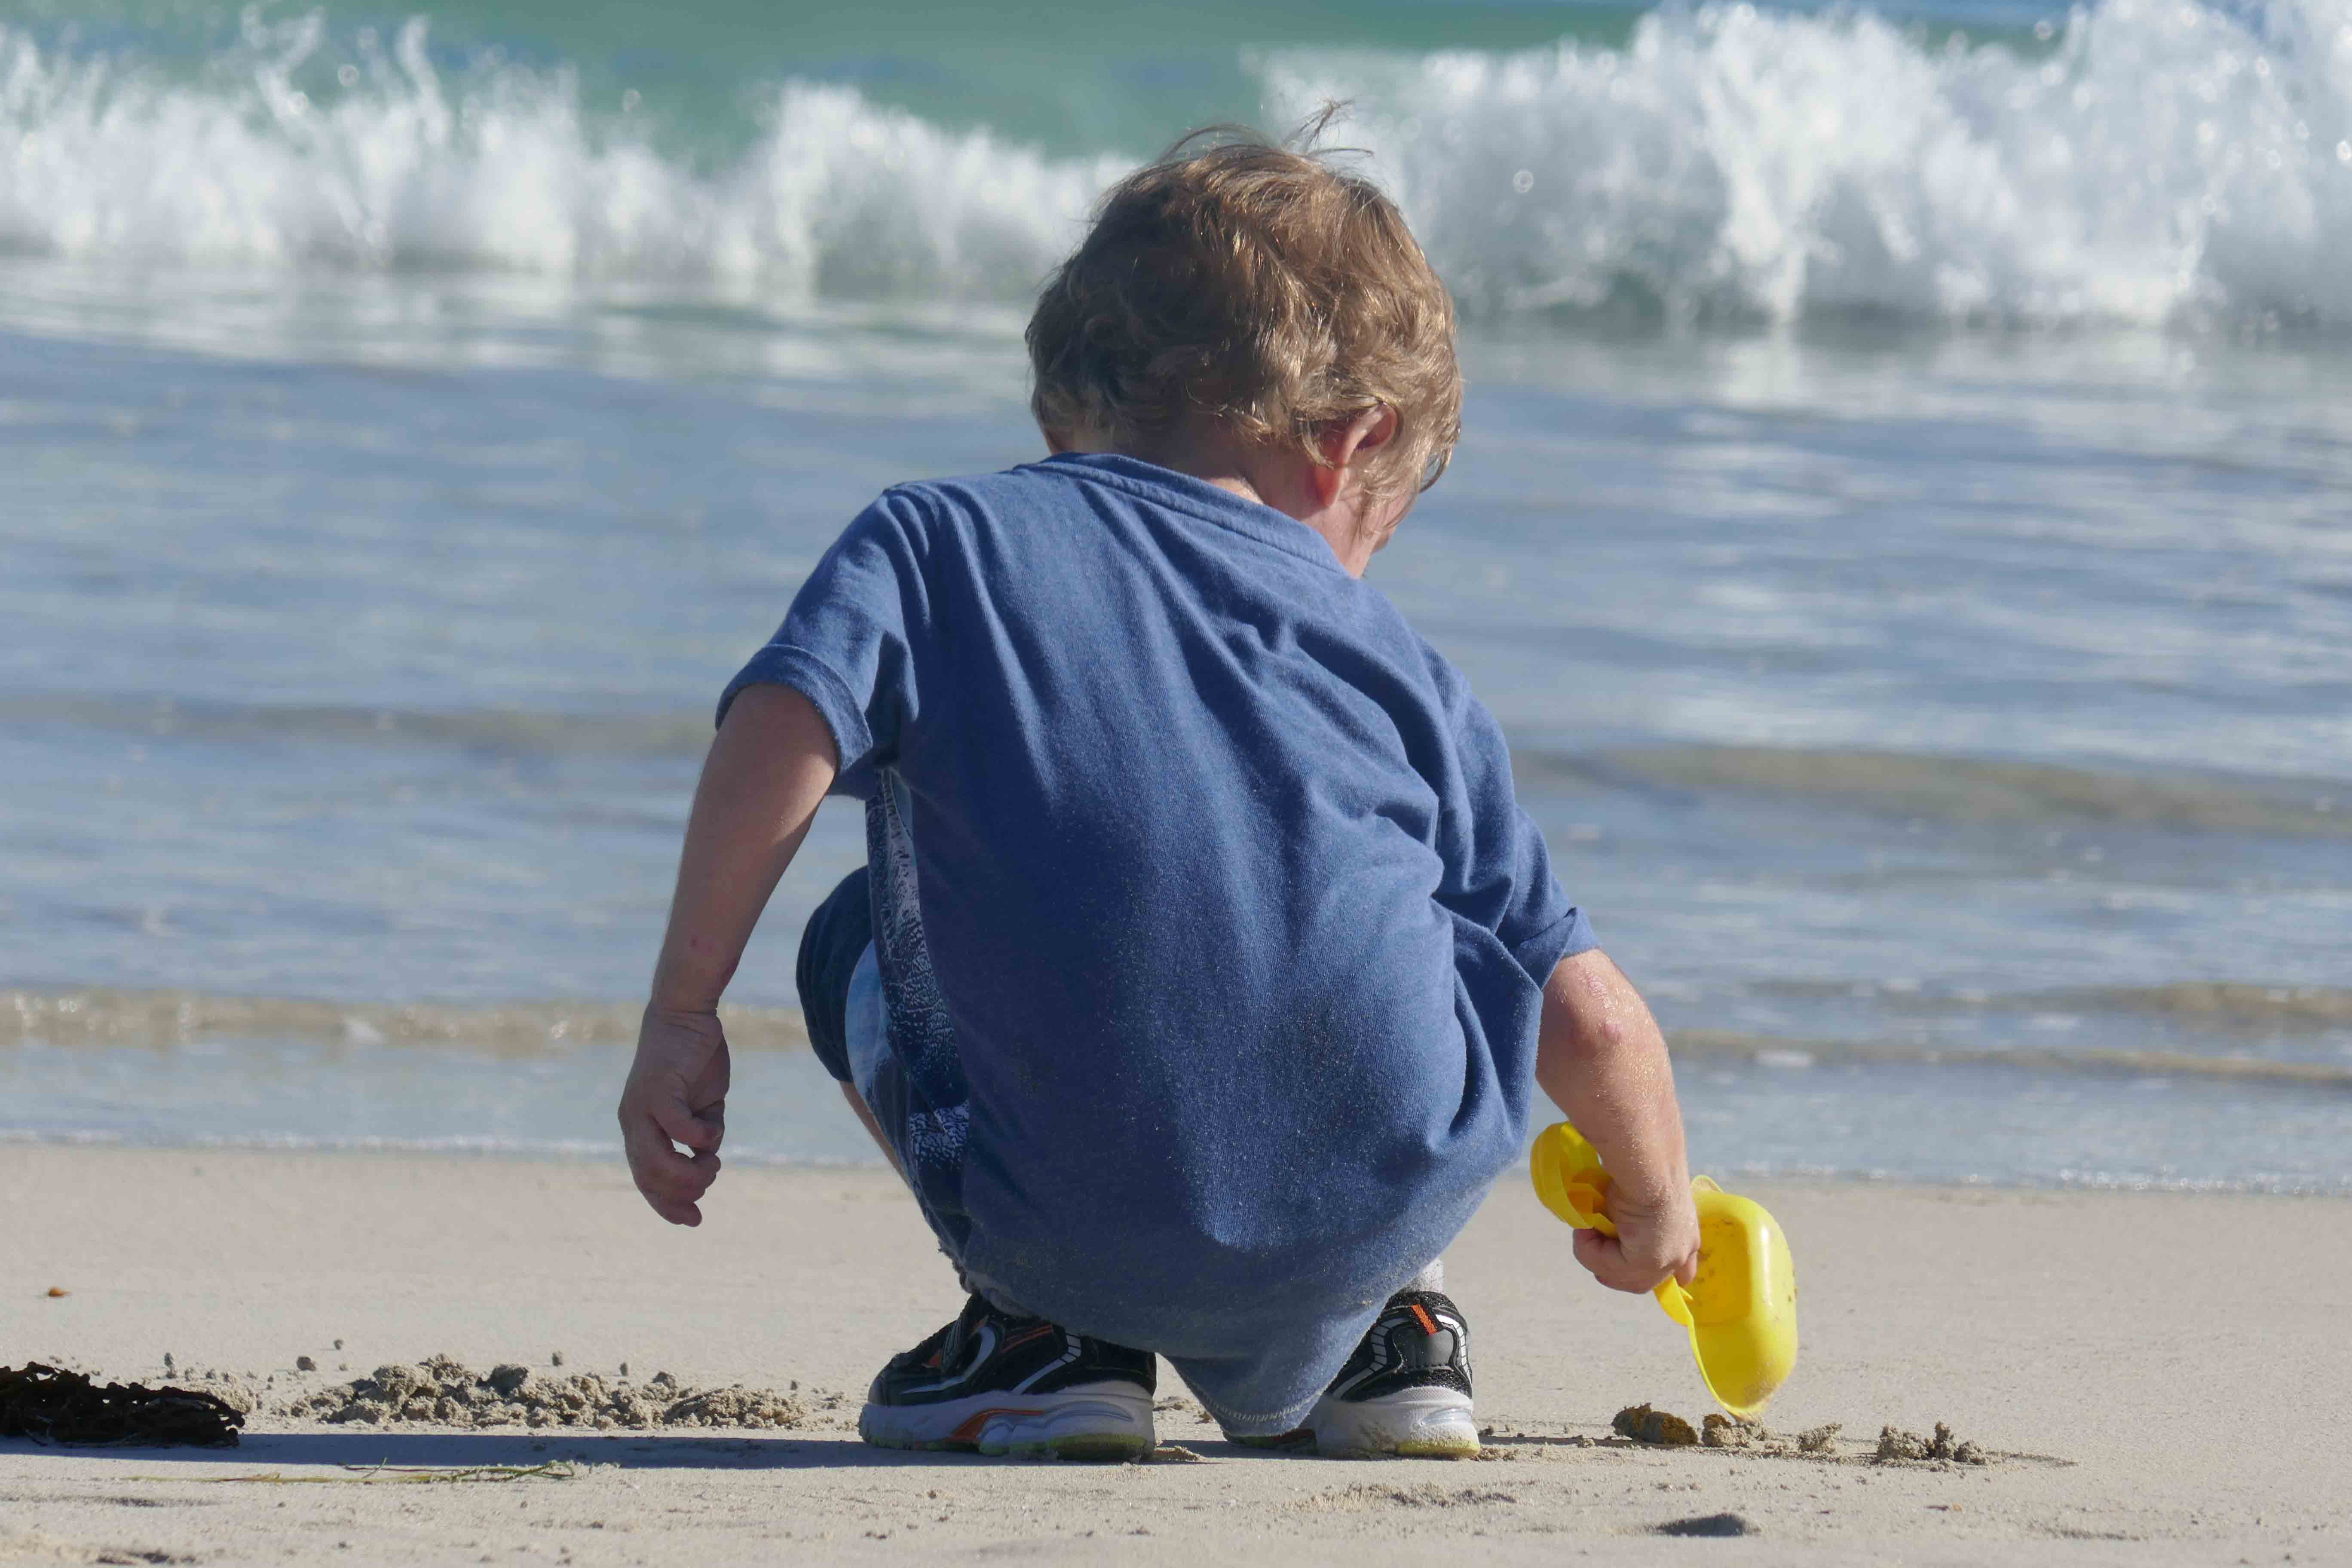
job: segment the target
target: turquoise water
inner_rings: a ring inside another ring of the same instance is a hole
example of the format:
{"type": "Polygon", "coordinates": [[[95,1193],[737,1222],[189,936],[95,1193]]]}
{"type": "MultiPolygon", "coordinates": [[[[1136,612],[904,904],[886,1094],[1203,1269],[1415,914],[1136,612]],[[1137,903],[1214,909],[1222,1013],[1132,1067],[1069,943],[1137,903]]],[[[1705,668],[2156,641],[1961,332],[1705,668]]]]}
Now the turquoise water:
{"type": "MultiPolygon", "coordinates": [[[[1108,180],[1192,123],[1228,117],[1286,124],[1332,97],[1463,300],[1473,386],[1463,452],[1372,573],[1496,709],[1570,886],[1677,1036],[1696,1147],[1708,1166],[1930,1179],[2352,1191],[2352,5],[2227,7],[2122,0],[2083,12],[1953,4],[1899,13],[1413,5],[988,12],[877,5],[808,17],[707,6],[644,16],[510,5],[400,13],[0,4],[0,1136],[603,1149],[623,1014],[648,968],[710,700],[844,520],[885,483],[1034,457],[1018,340],[1027,297],[1108,180]]],[[[758,1159],[861,1157],[805,1055],[747,1051],[730,1140],[758,1159]]],[[[856,823],[829,807],[736,984],[744,1004],[787,1007],[798,918],[862,852],[856,823]]]]}

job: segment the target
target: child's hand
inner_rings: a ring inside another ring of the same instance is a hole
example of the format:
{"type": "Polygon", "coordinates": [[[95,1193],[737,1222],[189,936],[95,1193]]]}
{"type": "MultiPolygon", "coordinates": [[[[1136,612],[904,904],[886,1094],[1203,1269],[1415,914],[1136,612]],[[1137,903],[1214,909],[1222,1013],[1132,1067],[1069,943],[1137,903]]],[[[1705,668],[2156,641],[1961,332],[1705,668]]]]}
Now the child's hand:
{"type": "Polygon", "coordinates": [[[1597,948],[1560,959],[1546,986],[1536,1069],[1537,1080],[1599,1152],[1612,1178],[1606,1206],[1618,1236],[1580,1229],[1572,1243],[1577,1259],[1605,1286],[1631,1292],[1650,1292],[1671,1274],[1687,1286],[1695,1278],[1699,1234],[1668,1049],[1654,1018],[1631,983],[1597,948]]]}
{"type": "Polygon", "coordinates": [[[627,1157],[636,1186],[655,1211],[671,1223],[692,1226],[702,1221],[698,1201],[707,1193],[721,1168],[717,1152],[723,1136],[725,1098],[730,1079],[730,1053],[717,1014],[647,1007],[635,1056],[617,1110],[627,1157]]]}
{"type": "Polygon", "coordinates": [[[1671,1275],[1687,1287],[1696,1278],[1699,1232],[1696,1205],[1685,1189],[1654,1209],[1646,1208],[1612,1191],[1609,1215],[1620,1232],[1614,1238],[1591,1229],[1576,1231],[1573,1242],[1574,1256],[1600,1282],[1612,1289],[1635,1293],[1648,1293],[1671,1275]]]}

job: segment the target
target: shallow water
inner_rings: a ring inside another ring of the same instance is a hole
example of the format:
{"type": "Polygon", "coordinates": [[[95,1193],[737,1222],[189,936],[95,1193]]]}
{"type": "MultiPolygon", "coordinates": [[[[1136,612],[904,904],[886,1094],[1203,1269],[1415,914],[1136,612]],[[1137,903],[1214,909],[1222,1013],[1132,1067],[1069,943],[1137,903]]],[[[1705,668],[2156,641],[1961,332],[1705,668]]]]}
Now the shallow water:
{"type": "MultiPolygon", "coordinates": [[[[1504,6],[1433,39],[1426,9],[1374,9],[1320,44],[1316,12],[1217,24],[1201,79],[1147,36],[1124,39],[1022,110],[999,62],[784,39],[767,63],[714,63],[749,22],[697,11],[653,63],[561,18],[509,9],[436,16],[422,33],[171,13],[0,11],[0,1135],[603,1148],[627,1005],[643,988],[711,700],[844,520],[885,483],[1035,456],[1021,405],[1020,298],[1106,177],[1213,102],[1281,113],[1338,87],[1470,312],[1468,437],[1373,574],[1496,708],[1568,884],[1685,1046],[1684,1087],[1701,1164],[1932,1179],[2352,1189],[2352,339],[2336,254],[2351,233],[2352,16],[2316,3],[2231,11],[2131,3],[2065,18],[1962,7],[1923,21],[1504,6]],[[1795,113],[1787,94],[1874,63],[1901,80],[1795,113]],[[2051,159],[2134,144],[2141,195],[2051,159]],[[433,1032],[403,1034],[404,1002],[446,1004],[433,1032]]],[[[836,1101],[803,1054],[748,1050],[730,1134],[753,1158],[859,1158],[836,1101]]],[[[745,1005],[786,1007],[799,917],[863,852],[854,816],[829,806],[735,986],[745,1005]]]]}

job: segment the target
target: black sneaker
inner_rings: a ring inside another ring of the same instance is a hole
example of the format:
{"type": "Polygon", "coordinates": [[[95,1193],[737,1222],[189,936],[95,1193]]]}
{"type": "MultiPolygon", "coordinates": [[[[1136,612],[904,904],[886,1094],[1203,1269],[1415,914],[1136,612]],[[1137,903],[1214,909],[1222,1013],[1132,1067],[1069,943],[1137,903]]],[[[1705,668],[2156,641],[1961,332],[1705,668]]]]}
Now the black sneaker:
{"type": "Polygon", "coordinates": [[[959,1317],[914,1348],[893,1358],[875,1378],[859,1421],[859,1436],[869,1444],[893,1448],[954,1449],[1102,1461],[1135,1460],[1148,1457],[1156,1447],[1152,1418],[1157,1362],[1152,1354],[1067,1331],[1042,1319],[1011,1317],[973,1294],[959,1317]]]}
{"type": "Polygon", "coordinates": [[[1433,1291],[1407,1290],[1395,1294],[1313,1409],[1307,1426],[1278,1437],[1241,1440],[1255,1447],[1304,1449],[1310,1445],[1324,1457],[1360,1458],[1389,1456],[1457,1458],[1474,1458],[1480,1447],[1473,1416],[1466,1321],[1447,1296],[1433,1291]]]}

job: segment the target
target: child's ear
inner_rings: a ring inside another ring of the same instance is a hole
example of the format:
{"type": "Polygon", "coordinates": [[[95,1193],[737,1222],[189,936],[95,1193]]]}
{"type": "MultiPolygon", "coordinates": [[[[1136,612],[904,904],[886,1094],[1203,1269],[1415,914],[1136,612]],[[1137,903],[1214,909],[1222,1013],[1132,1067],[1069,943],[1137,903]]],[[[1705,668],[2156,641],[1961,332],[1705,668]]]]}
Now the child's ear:
{"type": "Polygon", "coordinates": [[[1332,505],[1343,485],[1347,470],[1382,450],[1398,435],[1402,423],[1394,408],[1381,404],[1343,422],[1336,421],[1322,430],[1320,443],[1324,462],[1314,466],[1308,479],[1322,506],[1332,505]]]}
{"type": "Polygon", "coordinates": [[[1309,479],[1324,505],[1332,505],[1346,472],[1392,442],[1402,424],[1395,410],[1381,402],[1344,421],[1331,421],[1322,431],[1322,460],[1309,479]]]}
{"type": "Polygon", "coordinates": [[[1322,438],[1325,455],[1332,468],[1343,468],[1384,448],[1398,435],[1402,423],[1394,408],[1379,404],[1344,422],[1335,422],[1326,428],[1322,438]]]}

